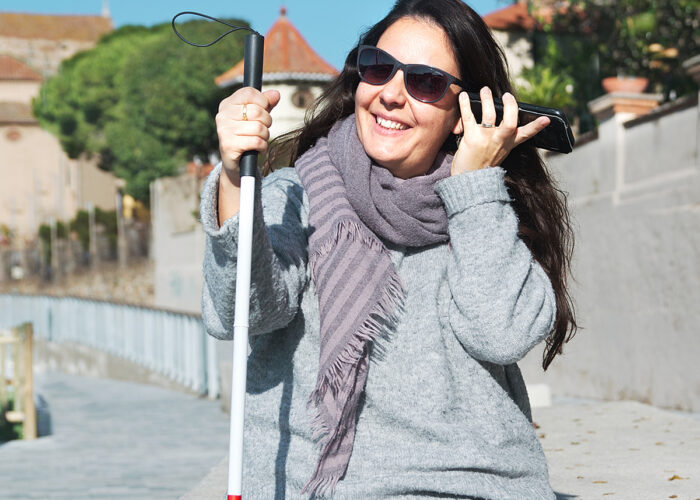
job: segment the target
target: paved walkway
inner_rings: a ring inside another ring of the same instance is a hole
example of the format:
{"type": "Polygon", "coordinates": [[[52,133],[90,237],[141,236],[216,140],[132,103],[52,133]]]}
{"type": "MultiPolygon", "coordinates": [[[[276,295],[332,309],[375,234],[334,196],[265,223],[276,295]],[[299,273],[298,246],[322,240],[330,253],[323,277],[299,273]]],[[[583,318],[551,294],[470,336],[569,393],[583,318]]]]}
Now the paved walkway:
{"type": "Polygon", "coordinates": [[[663,499],[700,500],[700,419],[697,414],[681,414],[632,401],[610,402],[583,402],[572,401],[556,403],[550,407],[533,409],[533,419],[539,425],[538,434],[548,460],[551,484],[561,499],[659,500],[663,499]]]}
{"type": "MultiPolygon", "coordinates": [[[[220,410],[219,403],[146,385],[52,373],[37,376],[38,391],[50,404],[54,432],[52,436],[26,442],[15,441],[0,446],[0,500],[52,499],[63,500],[174,500],[181,497],[190,500],[217,500],[225,489],[226,473],[224,458],[227,452],[228,420],[220,410]]],[[[559,500],[582,499],[659,499],[700,500],[700,416],[667,411],[635,402],[588,402],[559,400],[551,407],[534,409],[533,414],[549,464],[551,481],[559,500]]]]}
{"type": "Polygon", "coordinates": [[[87,378],[48,372],[37,377],[37,391],[49,403],[53,426],[53,435],[33,441],[14,441],[0,445],[0,500],[46,499],[69,500],[174,500],[192,488],[228,451],[228,419],[220,409],[219,403],[155,387],[104,379],[87,378]]]}

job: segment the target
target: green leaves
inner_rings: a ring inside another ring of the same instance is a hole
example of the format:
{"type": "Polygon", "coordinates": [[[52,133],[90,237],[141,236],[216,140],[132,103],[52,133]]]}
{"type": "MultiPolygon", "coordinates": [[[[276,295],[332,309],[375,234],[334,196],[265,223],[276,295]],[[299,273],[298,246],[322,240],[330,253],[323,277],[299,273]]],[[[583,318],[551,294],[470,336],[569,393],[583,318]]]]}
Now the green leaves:
{"type": "MultiPolygon", "coordinates": [[[[243,56],[243,34],[230,36],[218,44],[208,48],[196,48],[185,44],[174,35],[168,23],[149,28],[130,26],[121,28],[106,36],[91,50],[80,53],[63,63],[57,75],[45,82],[39,97],[33,103],[35,115],[46,128],[58,137],[66,153],[74,159],[82,155],[99,157],[100,167],[113,172],[127,181],[126,191],[138,200],[148,199],[150,182],[159,177],[174,174],[193,156],[207,157],[218,148],[214,119],[220,101],[227,94],[215,85],[214,78],[238,62],[243,56]]],[[[218,24],[202,21],[191,21],[178,28],[189,37],[214,39],[222,31],[218,24]]],[[[233,24],[247,24],[232,19],[233,24]]]]}
{"type": "Polygon", "coordinates": [[[700,0],[619,0],[611,2],[594,0],[569,0],[567,9],[554,10],[551,20],[539,19],[544,31],[535,34],[536,65],[550,67],[555,73],[574,80],[575,111],[582,120],[582,131],[592,127],[592,119],[586,107],[587,102],[603,93],[599,83],[603,77],[622,75],[647,77],[650,81],[649,92],[663,93],[667,99],[696,90],[694,84],[682,67],[682,62],[699,52],[700,34],[700,0]]]}
{"type": "Polygon", "coordinates": [[[572,78],[562,73],[555,73],[551,67],[537,66],[533,66],[535,67],[524,69],[521,73],[519,78],[523,80],[520,84],[516,84],[518,99],[524,102],[533,103],[543,106],[565,110],[569,110],[575,105],[575,100],[572,94],[574,89],[574,82],[572,78]]]}

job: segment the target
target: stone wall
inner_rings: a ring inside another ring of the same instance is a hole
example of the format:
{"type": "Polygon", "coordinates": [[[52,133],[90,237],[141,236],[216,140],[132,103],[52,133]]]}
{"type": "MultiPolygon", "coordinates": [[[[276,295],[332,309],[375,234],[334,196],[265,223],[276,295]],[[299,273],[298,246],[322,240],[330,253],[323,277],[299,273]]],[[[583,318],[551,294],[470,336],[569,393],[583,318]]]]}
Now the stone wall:
{"type": "Polygon", "coordinates": [[[95,41],[59,40],[34,39],[0,36],[0,45],[2,52],[24,62],[36,71],[45,76],[52,75],[56,73],[61,62],[79,52],[91,48],[95,45],[95,41]]]}
{"type": "Polygon", "coordinates": [[[548,383],[554,395],[600,398],[612,400],[633,399],[668,408],[700,411],[700,372],[697,367],[700,350],[700,212],[699,112],[696,98],[690,97],[655,113],[632,120],[624,113],[616,113],[601,123],[596,139],[576,148],[571,155],[548,156],[548,163],[569,197],[570,207],[576,229],[576,243],[572,289],[577,308],[577,319],[582,328],[545,374],[541,367],[542,348],[535,349],[521,364],[527,383],[548,383]]]}
{"type": "MultiPolygon", "coordinates": [[[[0,294],[7,293],[14,293],[36,295],[71,296],[117,302],[135,304],[143,306],[154,306],[154,265],[150,260],[143,258],[131,262],[125,267],[120,267],[116,261],[102,262],[94,269],[86,268],[76,269],[72,274],[66,274],[49,281],[38,275],[30,276],[21,280],[10,280],[0,281],[0,294]]],[[[4,258],[0,252],[0,260],[4,258]]]]}
{"type": "Polygon", "coordinates": [[[200,313],[201,289],[203,280],[201,268],[204,254],[204,233],[198,220],[199,210],[199,181],[196,176],[185,174],[178,177],[169,177],[156,180],[151,186],[151,205],[153,236],[152,257],[155,263],[155,306],[194,313],[200,313]]]}

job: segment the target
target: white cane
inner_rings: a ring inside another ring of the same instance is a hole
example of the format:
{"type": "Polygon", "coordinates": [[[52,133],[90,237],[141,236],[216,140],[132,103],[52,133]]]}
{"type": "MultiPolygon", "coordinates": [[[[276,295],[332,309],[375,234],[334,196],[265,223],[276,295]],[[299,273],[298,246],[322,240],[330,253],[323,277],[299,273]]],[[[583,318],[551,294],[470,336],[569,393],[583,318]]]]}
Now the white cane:
{"type": "MultiPolygon", "coordinates": [[[[245,152],[240,160],[241,191],[240,197],[238,246],[234,325],[232,383],[230,418],[229,467],[227,500],[242,500],[242,471],[244,418],[249,320],[250,283],[252,252],[253,220],[255,188],[257,169],[257,152],[245,152]]],[[[263,50],[264,38],[255,32],[246,36],[244,55],[244,85],[261,90],[263,50]]]]}
{"type": "MultiPolygon", "coordinates": [[[[241,190],[240,194],[239,227],[234,324],[232,381],[230,416],[229,465],[227,492],[227,500],[242,500],[243,443],[249,316],[249,298],[251,269],[255,184],[257,175],[257,152],[250,151],[243,154],[240,163],[241,190]]],[[[243,29],[251,31],[245,38],[244,58],[244,73],[243,86],[261,90],[264,37],[250,28],[233,26],[225,22],[203,14],[189,11],[177,14],[171,22],[176,35],[188,44],[203,47],[212,45],[231,32],[243,29]],[[177,17],[186,14],[200,16],[226,25],[233,28],[209,44],[195,44],[185,39],[178,31],[175,24],[177,17]]]]}

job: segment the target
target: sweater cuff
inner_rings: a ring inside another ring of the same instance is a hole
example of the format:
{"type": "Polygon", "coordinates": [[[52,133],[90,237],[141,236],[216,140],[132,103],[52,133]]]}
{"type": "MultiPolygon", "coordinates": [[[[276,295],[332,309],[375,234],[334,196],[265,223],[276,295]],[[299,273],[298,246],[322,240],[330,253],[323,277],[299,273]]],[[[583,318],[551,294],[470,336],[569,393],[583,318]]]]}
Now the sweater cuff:
{"type": "Polygon", "coordinates": [[[222,171],[222,163],[219,163],[212,171],[205,182],[201,192],[200,211],[200,219],[204,230],[206,234],[213,238],[219,239],[227,237],[231,237],[235,243],[237,239],[238,213],[225,221],[223,226],[219,226],[218,217],[218,198],[219,182],[222,171]]]}
{"type": "Polygon", "coordinates": [[[508,193],[504,178],[505,170],[500,167],[487,167],[482,169],[451,176],[436,183],[435,190],[442,199],[446,209],[448,217],[474,206],[495,201],[508,202],[512,201],[508,193]]]}

